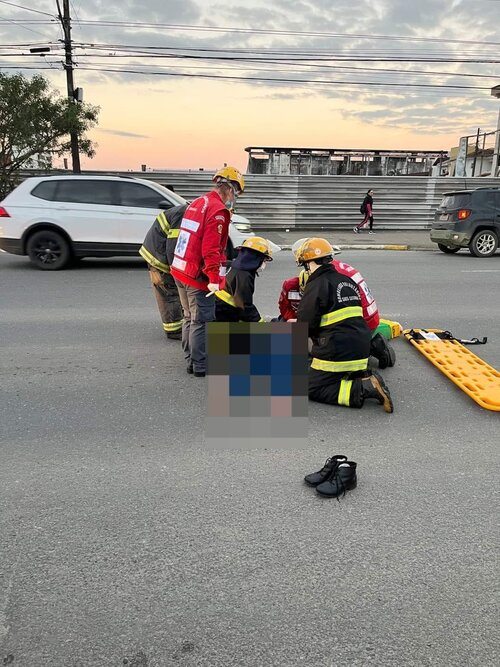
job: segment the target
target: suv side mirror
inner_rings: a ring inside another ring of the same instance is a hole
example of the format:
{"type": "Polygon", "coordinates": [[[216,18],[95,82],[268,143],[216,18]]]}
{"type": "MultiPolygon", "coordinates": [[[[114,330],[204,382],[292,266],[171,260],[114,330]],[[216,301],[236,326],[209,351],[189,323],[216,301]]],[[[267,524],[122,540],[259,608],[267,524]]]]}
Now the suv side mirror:
{"type": "Polygon", "coordinates": [[[174,207],[175,205],[171,202],[167,200],[163,200],[159,202],[158,207],[159,208],[163,210],[167,210],[174,207]]]}

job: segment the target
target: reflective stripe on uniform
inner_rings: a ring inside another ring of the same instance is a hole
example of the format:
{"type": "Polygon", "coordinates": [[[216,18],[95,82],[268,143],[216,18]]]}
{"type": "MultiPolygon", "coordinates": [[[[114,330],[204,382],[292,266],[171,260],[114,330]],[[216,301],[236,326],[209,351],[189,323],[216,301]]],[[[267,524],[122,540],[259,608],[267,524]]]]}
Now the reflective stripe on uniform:
{"type": "Polygon", "coordinates": [[[200,225],[200,223],[196,221],[188,219],[189,218],[183,218],[181,224],[181,228],[189,230],[195,232],[199,229],[200,225]]]}
{"type": "Polygon", "coordinates": [[[363,313],[361,306],[353,306],[349,307],[346,307],[326,314],[321,317],[320,323],[320,327],[324,327],[351,318],[358,317],[362,317],[363,313]]]}
{"type": "Polygon", "coordinates": [[[169,332],[176,332],[182,329],[182,321],[183,320],[170,323],[163,323],[163,327],[164,331],[169,332]]]}
{"type": "Polygon", "coordinates": [[[175,256],[172,262],[172,267],[176,268],[182,271],[185,270],[186,266],[186,261],[183,260],[175,256]]]}
{"type": "Polygon", "coordinates": [[[157,216],[156,220],[159,224],[162,230],[165,234],[167,234],[170,227],[170,225],[168,221],[164,212],[162,212],[157,216]]]}
{"type": "Polygon", "coordinates": [[[179,229],[172,229],[170,228],[167,233],[167,238],[177,238],[179,235],[179,229]]]}
{"type": "Polygon", "coordinates": [[[227,304],[235,308],[237,308],[236,304],[233,297],[226,291],[224,290],[219,290],[215,292],[216,297],[223,301],[227,304]]]}
{"type": "Polygon", "coordinates": [[[139,249],[139,253],[143,258],[146,262],[155,268],[165,273],[170,273],[170,267],[162,262],[156,258],[143,246],[139,249]]]}
{"type": "Polygon", "coordinates": [[[376,302],[374,302],[368,306],[367,309],[367,313],[368,315],[372,315],[378,310],[376,302]]]}
{"type": "Polygon", "coordinates": [[[353,381],[351,380],[342,379],[341,381],[338,398],[338,404],[349,407],[350,403],[350,395],[353,381]]]}
{"type": "Polygon", "coordinates": [[[322,371],[333,372],[344,372],[366,370],[368,365],[368,358],[348,361],[330,361],[314,358],[312,359],[311,368],[322,371]]]}

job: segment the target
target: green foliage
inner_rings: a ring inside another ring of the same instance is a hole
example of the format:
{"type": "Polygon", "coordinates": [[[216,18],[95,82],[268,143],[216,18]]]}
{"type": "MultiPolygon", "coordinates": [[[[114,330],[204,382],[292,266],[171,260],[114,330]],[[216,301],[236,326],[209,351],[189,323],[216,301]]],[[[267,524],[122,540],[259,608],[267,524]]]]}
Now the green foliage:
{"type": "Polygon", "coordinates": [[[84,134],[97,123],[99,108],[87,104],[73,103],[52,90],[47,79],[40,75],[27,78],[21,74],[7,75],[0,72],[0,200],[14,187],[19,170],[27,167],[32,159],[36,156],[37,164],[42,168],[50,168],[52,156],[62,156],[70,151],[70,132],[76,132],[79,138],[80,153],[92,158],[95,153],[95,146],[84,134]]]}

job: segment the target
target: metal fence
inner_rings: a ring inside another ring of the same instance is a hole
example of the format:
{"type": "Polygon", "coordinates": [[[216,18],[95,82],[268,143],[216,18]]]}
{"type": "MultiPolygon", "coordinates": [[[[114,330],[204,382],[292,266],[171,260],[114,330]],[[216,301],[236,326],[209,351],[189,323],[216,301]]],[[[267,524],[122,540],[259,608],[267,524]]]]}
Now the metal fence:
{"type": "MultiPolygon", "coordinates": [[[[249,218],[254,229],[270,229],[287,228],[300,230],[315,229],[348,229],[361,220],[359,207],[369,187],[374,190],[374,215],[378,229],[428,229],[434,217],[434,212],[445,192],[489,186],[500,187],[500,178],[440,178],[418,177],[294,176],[247,175],[245,194],[237,202],[237,212],[249,218]]],[[[163,172],[84,172],[88,174],[109,174],[143,178],[174,187],[176,192],[190,201],[212,187],[210,172],[191,172],[169,171],[163,172]]]]}

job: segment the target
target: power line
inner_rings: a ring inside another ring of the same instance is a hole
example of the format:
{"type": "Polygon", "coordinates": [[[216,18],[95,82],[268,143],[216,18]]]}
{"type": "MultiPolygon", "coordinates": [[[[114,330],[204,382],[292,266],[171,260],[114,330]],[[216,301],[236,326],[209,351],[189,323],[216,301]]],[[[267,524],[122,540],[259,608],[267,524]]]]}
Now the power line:
{"type": "MultiPolygon", "coordinates": [[[[303,54],[304,53],[250,49],[226,49],[199,47],[145,46],[75,42],[75,47],[88,48],[107,51],[112,50],[120,51],[131,54],[145,54],[158,52],[165,57],[173,57],[169,51],[178,52],[190,52],[182,57],[197,58],[238,61],[236,60],[255,61],[270,60],[269,54],[278,55],[295,62],[309,62],[313,61],[324,62],[332,61],[347,62],[411,62],[465,63],[480,64],[500,64],[498,57],[433,57],[429,56],[421,57],[417,55],[407,56],[386,56],[372,55],[366,56],[360,53],[352,54],[347,53],[317,55],[313,53],[303,54]],[[242,53],[247,55],[230,55],[242,53]],[[249,54],[259,54],[249,56],[249,54]]],[[[274,62],[279,62],[281,58],[272,58],[274,62]]]]}
{"type": "MultiPolygon", "coordinates": [[[[319,65],[296,63],[288,63],[281,60],[278,64],[293,67],[324,69],[354,73],[358,72],[375,72],[378,74],[388,74],[438,76],[457,77],[495,79],[495,75],[452,72],[399,69],[390,68],[386,69],[382,68],[358,67],[330,65],[319,65]]],[[[278,72],[283,71],[285,74],[291,70],[279,70],[275,68],[258,68],[251,65],[244,66],[243,60],[236,63],[230,62],[227,64],[201,66],[185,65],[190,69],[229,69],[247,71],[278,72]],[[237,66],[239,62],[242,66],[237,66]]],[[[88,58],[109,59],[131,57],[129,56],[121,56],[90,54],[78,54],[79,61],[88,58]]],[[[86,60],[86,64],[100,65],[103,63],[90,63],[86,60]]],[[[172,65],[176,67],[183,67],[181,63],[172,65]]],[[[273,61],[261,61],[269,65],[273,61]]],[[[182,56],[176,56],[175,60],[182,59],[182,56]]]]}
{"type": "MultiPolygon", "coordinates": [[[[7,22],[14,25],[18,25],[24,29],[29,31],[35,34],[41,35],[43,37],[50,39],[47,35],[37,30],[31,29],[33,28],[29,28],[22,22],[17,20],[13,20],[4,18],[3,21],[7,22]]],[[[1,3],[2,0],[0,0],[1,3]]]]}
{"type": "Polygon", "coordinates": [[[47,12],[42,11],[14,3],[7,0],[0,0],[0,3],[28,11],[30,11],[35,13],[52,17],[54,17],[54,15],[47,12]]]}
{"type": "Polygon", "coordinates": [[[80,24],[101,27],[135,27],[156,29],[163,28],[174,30],[206,32],[222,32],[267,35],[300,36],[314,36],[319,37],[374,40],[409,41],[427,43],[440,43],[485,45],[500,46],[500,42],[473,40],[462,40],[446,38],[430,38],[410,36],[366,34],[360,33],[334,33],[315,31],[299,31],[245,28],[221,26],[196,26],[184,24],[154,23],[134,21],[88,20],[81,20],[80,24]]]}
{"type": "Polygon", "coordinates": [[[88,66],[80,66],[79,70],[87,70],[118,73],[123,73],[194,78],[219,79],[245,82],[254,81],[294,84],[300,83],[326,85],[373,86],[377,86],[413,88],[430,88],[464,90],[477,90],[490,91],[490,87],[443,84],[427,84],[392,82],[388,83],[368,81],[329,81],[313,79],[301,79],[254,77],[238,77],[223,75],[196,74],[160,71],[149,71],[126,69],[93,68],[88,66]]]}

